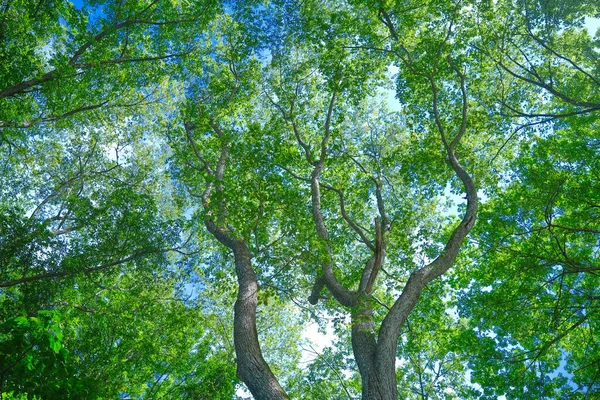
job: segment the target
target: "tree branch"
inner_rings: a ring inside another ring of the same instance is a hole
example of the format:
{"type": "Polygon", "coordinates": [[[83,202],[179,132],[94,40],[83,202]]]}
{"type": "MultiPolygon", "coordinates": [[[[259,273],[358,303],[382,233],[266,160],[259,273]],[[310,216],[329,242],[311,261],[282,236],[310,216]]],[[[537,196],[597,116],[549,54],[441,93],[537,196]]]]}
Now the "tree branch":
{"type": "Polygon", "coordinates": [[[149,249],[136,252],[127,257],[106,263],[93,267],[70,271],[57,271],[44,273],[4,282],[0,282],[0,287],[10,287],[25,283],[41,280],[70,276],[84,273],[87,274],[110,268],[136,259],[147,255],[169,251],[174,249],[162,249],[149,249]]]}

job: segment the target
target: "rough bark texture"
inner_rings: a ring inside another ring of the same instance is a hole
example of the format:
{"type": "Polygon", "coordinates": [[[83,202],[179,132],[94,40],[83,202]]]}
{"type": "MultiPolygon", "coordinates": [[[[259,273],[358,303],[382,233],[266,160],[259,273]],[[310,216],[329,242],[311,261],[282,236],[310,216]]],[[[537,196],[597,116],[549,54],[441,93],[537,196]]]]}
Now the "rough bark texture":
{"type": "MultiPolygon", "coordinates": [[[[461,222],[453,231],[441,254],[429,264],[412,272],[402,292],[384,319],[376,336],[370,299],[379,269],[384,261],[387,241],[387,231],[390,226],[383,199],[381,180],[374,178],[379,217],[375,219],[375,243],[370,242],[362,230],[351,220],[344,207],[344,199],[341,191],[319,182],[327,152],[326,148],[330,133],[330,121],[335,95],[332,96],[325,126],[325,134],[321,143],[320,156],[318,160],[313,162],[311,154],[295,129],[298,142],[304,148],[307,161],[314,167],[311,177],[311,194],[313,218],[317,235],[326,244],[327,256],[322,265],[322,273],[316,281],[309,299],[313,305],[318,301],[321,290],[326,287],[340,304],[352,310],[352,348],[362,378],[362,399],[367,400],[397,400],[396,370],[395,365],[398,341],[401,330],[415,306],[425,286],[451,268],[467,235],[474,225],[477,214],[478,203],[476,186],[470,176],[459,163],[454,150],[466,132],[468,107],[465,79],[464,75],[449,57],[448,63],[460,79],[463,106],[460,124],[454,137],[449,139],[440,118],[438,106],[438,91],[434,75],[427,76],[431,84],[433,113],[436,125],[446,152],[446,160],[462,183],[466,192],[467,202],[466,210],[461,222]],[[342,216],[358,234],[373,253],[372,257],[366,262],[357,291],[353,291],[343,286],[333,272],[333,256],[329,242],[329,234],[325,225],[321,208],[321,186],[327,189],[336,191],[340,196],[342,216]]],[[[362,170],[367,173],[360,163],[355,161],[362,170]]]]}
{"type": "Polygon", "coordinates": [[[258,338],[256,324],[256,318],[258,283],[254,272],[252,268],[250,254],[245,244],[237,241],[234,251],[239,290],[234,309],[235,313],[234,322],[234,342],[237,358],[237,375],[248,387],[250,391],[256,399],[272,400],[289,398],[276,379],[262,355],[258,338]]]}
{"type": "Polygon", "coordinates": [[[216,186],[209,182],[201,197],[203,206],[207,212],[205,223],[207,230],[222,244],[231,250],[234,255],[236,275],[238,280],[238,293],[234,308],[234,344],[237,361],[237,375],[240,380],[245,383],[255,399],[260,400],[285,400],[289,398],[270,369],[263,357],[258,338],[256,323],[259,284],[251,262],[252,256],[244,240],[235,236],[233,232],[225,226],[224,220],[227,214],[227,205],[223,196],[226,163],[229,156],[230,145],[226,139],[222,130],[214,119],[210,118],[210,124],[214,131],[222,139],[220,155],[215,167],[210,166],[199,152],[192,134],[193,127],[190,123],[185,126],[187,136],[196,157],[202,164],[204,170],[215,178],[216,186]],[[215,219],[209,203],[214,188],[221,195],[218,200],[218,214],[215,219]]]}
{"type": "Polygon", "coordinates": [[[373,311],[369,299],[365,296],[360,296],[359,303],[352,312],[352,329],[351,334],[353,353],[358,366],[361,377],[362,389],[362,397],[367,398],[369,391],[376,391],[379,386],[379,381],[375,361],[377,346],[375,335],[375,326],[373,318],[373,311]]]}
{"type": "Polygon", "coordinates": [[[237,360],[237,375],[240,380],[245,383],[256,400],[283,400],[289,398],[270,369],[263,357],[258,338],[256,324],[257,297],[259,288],[257,279],[251,263],[251,253],[243,240],[234,238],[215,225],[211,220],[207,220],[205,224],[210,232],[223,244],[233,251],[239,290],[234,308],[234,343],[237,360]]]}

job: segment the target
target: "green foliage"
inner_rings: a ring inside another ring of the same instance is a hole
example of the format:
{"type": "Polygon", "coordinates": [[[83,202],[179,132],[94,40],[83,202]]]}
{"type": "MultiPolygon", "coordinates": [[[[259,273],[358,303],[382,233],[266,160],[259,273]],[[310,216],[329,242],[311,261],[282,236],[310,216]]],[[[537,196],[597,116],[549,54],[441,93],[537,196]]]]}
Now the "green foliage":
{"type": "MultiPolygon", "coordinates": [[[[596,208],[598,180],[593,171],[597,169],[593,139],[587,135],[584,127],[560,130],[548,139],[537,138],[531,146],[524,146],[510,184],[486,208],[477,237],[479,247],[473,256],[479,261],[468,269],[470,277],[474,282],[465,294],[464,309],[478,328],[479,335],[493,337],[497,344],[493,358],[507,357],[493,374],[502,377],[513,386],[515,381],[521,381],[533,396],[570,396],[573,391],[594,393],[594,373],[588,363],[597,356],[597,347],[589,336],[597,324],[593,312],[598,282],[596,274],[598,217],[596,208]],[[547,380],[534,379],[530,384],[525,377],[541,373],[547,380]],[[556,371],[562,375],[562,379],[547,379],[556,371]]],[[[513,396],[525,396],[521,391],[513,396]]],[[[481,368],[477,362],[475,371],[481,368]]]]}
{"type": "Polygon", "coordinates": [[[451,275],[426,286],[398,341],[396,378],[402,398],[594,398],[599,392],[597,331],[600,182],[598,119],[600,87],[599,42],[583,28],[584,18],[598,17],[598,5],[592,1],[476,2],[357,1],[84,1],[80,7],[69,1],[0,1],[0,395],[4,398],[157,398],[233,399],[237,382],[231,321],[237,288],[233,256],[204,228],[208,217],[248,246],[259,284],[257,330],[266,361],[293,398],[358,398],[362,384],[352,352],[349,313],[324,290],[316,307],[305,301],[323,265],[330,263],[341,284],[355,291],[371,251],[357,231],[373,241],[380,194],[390,218],[386,259],[370,299],[378,327],[414,272],[440,255],[463,208],[462,185],[449,168],[440,130],[452,141],[465,122],[465,135],[455,149],[463,167],[473,175],[484,203],[475,230],[451,275]],[[317,236],[311,201],[311,174],[323,150],[320,209],[329,238],[317,236]],[[335,333],[336,341],[321,350],[309,350],[301,332],[310,320],[335,333]],[[392,86],[401,108],[391,110],[378,92],[392,86]]]}

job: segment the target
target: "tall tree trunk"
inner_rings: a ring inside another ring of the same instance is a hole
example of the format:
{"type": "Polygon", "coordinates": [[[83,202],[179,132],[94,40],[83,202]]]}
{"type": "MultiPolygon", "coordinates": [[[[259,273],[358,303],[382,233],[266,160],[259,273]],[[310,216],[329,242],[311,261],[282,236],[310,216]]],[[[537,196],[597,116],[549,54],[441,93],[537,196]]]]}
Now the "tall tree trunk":
{"type": "Polygon", "coordinates": [[[206,225],[210,233],[214,235],[220,242],[233,251],[239,290],[234,308],[234,343],[237,360],[237,377],[244,382],[256,400],[289,400],[289,398],[270,369],[263,357],[258,338],[256,324],[256,313],[258,301],[257,297],[259,288],[257,279],[251,263],[251,254],[245,242],[241,239],[235,238],[228,232],[216,226],[212,220],[207,220],[206,225]]]}
{"type": "Polygon", "coordinates": [[[234,342],[237,358],[237,375],[248,387],[250,391],[257,400],[263,400],[289,399],[270,369],[263,357],[258,339],[256,324],[256,317],[258,286],[257,279],[251,264],[251,255],[246,245],[240,240],[235,240],[234,253],[239,289],[234,309],[234,342]]]}
{"type": "Polygon", "coordinates": [[[385,391],[381,384],[377,367],[376,357],[377,349],[377,342],[376,342],[372,307],[366,295],[359,298],[358,305],[353,309],[352,316],[352,346],[355,359],[358,365],[361,377],[362,391],[362,399],[382,399],[382,393],[385,391]]]}

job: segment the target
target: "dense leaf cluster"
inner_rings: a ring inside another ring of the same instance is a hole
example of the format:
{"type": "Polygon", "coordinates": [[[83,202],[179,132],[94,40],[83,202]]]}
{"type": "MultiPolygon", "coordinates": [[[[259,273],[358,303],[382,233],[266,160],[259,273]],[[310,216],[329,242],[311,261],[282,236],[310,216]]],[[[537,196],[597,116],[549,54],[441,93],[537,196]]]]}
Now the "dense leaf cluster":
{"type": "Polygon", "coordinates": [[[332,1],[196,1],[158,0],[44,1],[0,0],[0,398],[68,398],[223,399],[244,398],[247,387],[256,398],[487,399],[594,398],[600,394],[599,289],[600,217],[600,37],[588,27],[598,23],[600,9],[594,1],[332,1]],[[310,323],[334,337],[328,346],[317,346],[305,337],[310,323]]]}

